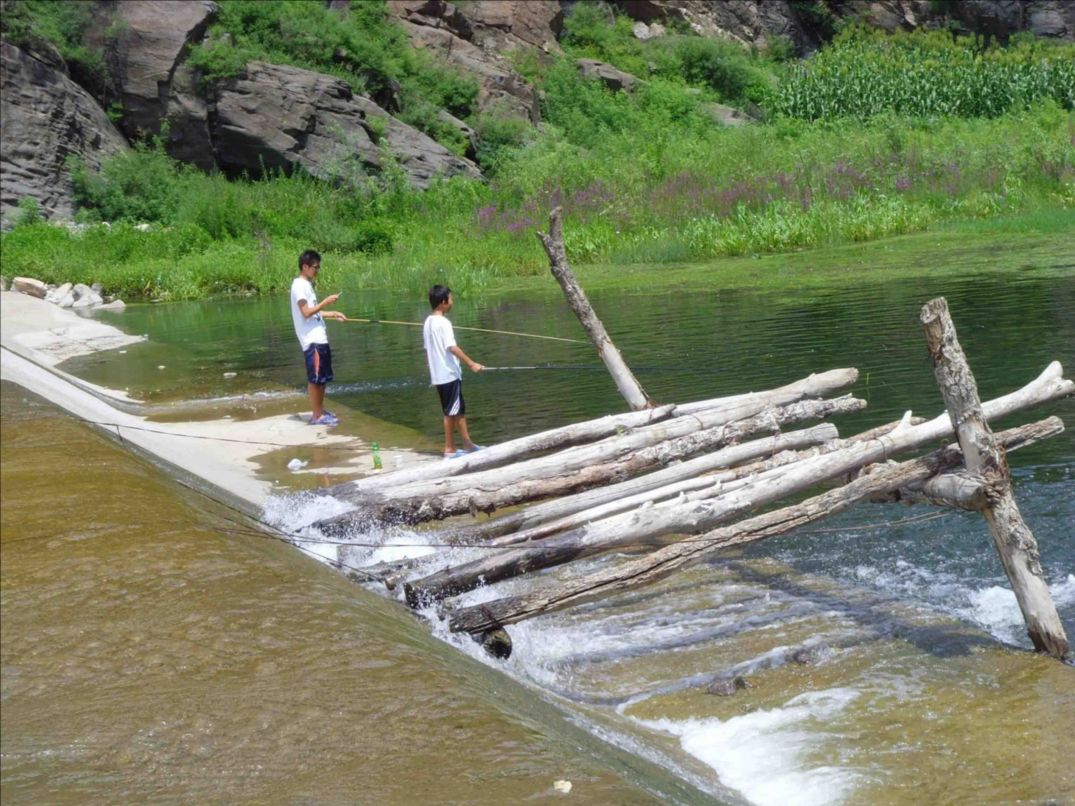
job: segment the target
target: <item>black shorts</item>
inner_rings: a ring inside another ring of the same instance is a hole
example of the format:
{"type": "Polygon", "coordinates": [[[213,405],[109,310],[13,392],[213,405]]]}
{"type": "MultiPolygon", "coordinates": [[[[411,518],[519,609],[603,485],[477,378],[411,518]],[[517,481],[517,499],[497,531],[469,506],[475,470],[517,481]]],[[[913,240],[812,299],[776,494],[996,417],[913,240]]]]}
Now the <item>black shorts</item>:
{"type": "Polygon", "coordinates": [[[307,373],[307,379],[310,384],[323,385],[333,380],[330,346],[326,343],[316,343],[304,350],[304,355],[307,373]]]}
{"type": "Polygon", "coordinates": [[[442,409],[445,416],[460,416],[465,415],[465,404],[462,392],[462,381],[458,379],[448,383],[435,386],[441,401],[442,409]]]}

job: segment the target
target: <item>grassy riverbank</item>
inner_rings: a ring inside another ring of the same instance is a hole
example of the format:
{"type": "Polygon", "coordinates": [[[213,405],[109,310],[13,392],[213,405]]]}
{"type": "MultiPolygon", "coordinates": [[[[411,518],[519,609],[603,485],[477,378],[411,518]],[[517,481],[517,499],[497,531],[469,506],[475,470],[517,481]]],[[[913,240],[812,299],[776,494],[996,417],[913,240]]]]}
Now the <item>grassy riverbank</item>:
{"type": "MultiPolygon", "coordinates": [[[[379,176],[339,175],[326,182],[301,175],[232,180],[180,166],[150,142],[107,162],[99,174],[75,168],[75,189],[84,228],[74,232],[37,221],[31,207],[16,230],[3,236],[4,275],[25,274],[51,282],[97,282],[126,298],[185,299],[217,294],[278,292],[290,285],[298,252],[313,247],[325,254],[325,278],[338,285],[418,290],[445,276],[458,288],[474,290],[545,273],[546,260],[533,232],[545,226],[550,208],[564,207],[567,254],[576,265],[661,266],[794,252],[933,230],[946,222],[1020,220],[1069,229],[1075,204],[1075,46],[1023,38],[1002,49],[937,33],[891,37],[848,30],[808,63],[792,61],[778,51],[753,55],[731,44],[682,34],[645,42],[635,40],[625,19],[583,4],[567,18],[563,58],[518,57],[518,69],[543,92],[542,126],[473,114],[485,182],[455,178],[418,193],[391,167],[379,176]],[[613,93],[578,74],[573,58],[595,57],[647,77],[630,93],[613,93]],[[714,101],[765,110],[768,120],[737,129],[714,124],[714,101]]],[[[266,23],[265,6],[228,1],[219,23],[242,44],[241,55],[318,66],[313,54],[286,54],[287,38],[266,23]]],[[[397,62],[375,47],[369,75],[399,81],[423,105],[448,103],[422,94],[434,70],[424,57],[397,62]]],[[[288,4],[290,27],[333,24],[320,33],[326,42],[358,35],[315,4],[288,4]]],[[[208,80],[239,67],[211,49],[194,56],[208,80]]],[[[355,19],[365,36],[388,41],[382,18],[364,13],[355,19]]]]}

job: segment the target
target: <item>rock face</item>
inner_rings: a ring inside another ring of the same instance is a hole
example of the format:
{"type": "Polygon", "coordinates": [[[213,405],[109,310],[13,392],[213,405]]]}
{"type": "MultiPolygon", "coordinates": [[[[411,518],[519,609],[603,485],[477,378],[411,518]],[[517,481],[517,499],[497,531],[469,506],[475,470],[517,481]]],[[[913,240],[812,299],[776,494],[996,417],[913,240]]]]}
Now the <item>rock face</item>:
{"type": "Polygon", "coordinates": [[[397,120],[367,98],[353,94],[347,83],[333,77],[294,67],[255,62],[248,65],[241,76],[223,82],[218,86],[211,132],[219,166],[229,173],[261,173],[261,166],[288,171],[298,165],[316,177],[345,181],[380,172],[386,167],[383,150],[389,152],[414,186],[425,188],[435,176],[464,174],[476,178],[481,174],[472,162],[456,156],[422,133],[397,120]]]}
{"type": "Polygon", "coordinates": [[[479,83],[478,107],[482,110],[494,109],[501,115],[507,114],[537,122],[541,119],[537,93],[514,68],[505,54],[522,49],[545,53],[559,52],[558,37],[562,29],[563,13],[558,0],[478,0],[458,7],[443,0],[388,0],[389,11],[398,19],[413,46],[429,50],[466,74],[476,77],[479,83]]]}
{"type": "MultiPolygon", "coordinates": [[[[931,0],[827,0],[824,5],[836,18],[850,18],[891,31],[940,26],[950,21],[960,23],[970,32],[981,33],[1004,42],[1015,32],[1028,31],[1040,36],[1075,40],[1075,3],[1070,0],[963,0],[947,3],[936,3],[931,0]]],[[[816,16],[809,13],[804,5],[782,0],[729,0],[722,2],[707,0],[611,0],[628,17],[648,25],[642,36],[652,36],[652,26],[670,20],[683,21],[700,35],[720,37],[764,49],[777,37],[788,39],[800,55],[809,54],[821,44],[821,33],[816,16]]]]}
{"type": "Polygon", "coordinates": [[[209,0],[99,0],[88,38],[90,46],[104,49],[112,86],[111,91],[123,107],[122,128],[129,138],[160,134],[163,123],[168,126],[167,149],[172,156],[205,169],[215,168],[209,134],[206,104],[197,92],[192,71],[184,64],[190,47],[201,40],[217,11],[217,5],[209,0]]]}
{"type": "Polygon", "coordinates": [[[5,41],[0,46],[0,117],[3,123],[0,139],[0,215],[7,221],[12,216],[20,198],[29,197],[36,199],[43,214],[49,217],[70,217],[73,212],[69,171],[65,163],[70,155],[82,156],[91,167],[99,168],[101,158],[127,148],[126,141],[94,99],[62,72],[5,41]]]}

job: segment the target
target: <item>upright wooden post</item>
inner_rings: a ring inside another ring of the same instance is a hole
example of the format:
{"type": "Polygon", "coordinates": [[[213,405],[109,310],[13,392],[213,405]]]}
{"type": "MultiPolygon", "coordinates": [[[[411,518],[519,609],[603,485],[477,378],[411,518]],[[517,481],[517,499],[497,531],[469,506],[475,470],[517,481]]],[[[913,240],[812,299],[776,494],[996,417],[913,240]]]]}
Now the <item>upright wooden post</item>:
{"type": "Polygon", "coordinates": [[[1011,490],[1011,477],[1004,450],[999,446],[983,414],[975,379],[957,338],[945,298],[936,298],[922,307],[921,317],[937,380],[962,451],[966,470],[982,478],[987,490],[987,502],[982,512],[988,524],[995,545],[1024,617],[1030,639],[1038,651],[1060,658],[1069,655],[1069,644],[1043,575],[1037,542],[1022,518],[1011,490]]]}
{"type": "Polygon", "coordinates": [[[559,283],[569,304],[574,311],[593,345],[612,376],[619,391],[632,409],[636,411],[651,407],[652,403],[624,361],[609,337],[602,323],[593,310],[585,294],[579,285],[567,261],[563,240],[562,209],[558,207],[551,212],[549,234],[538,232],[537,236],[541,242],[549,258],[551,271],[559,283]]]}

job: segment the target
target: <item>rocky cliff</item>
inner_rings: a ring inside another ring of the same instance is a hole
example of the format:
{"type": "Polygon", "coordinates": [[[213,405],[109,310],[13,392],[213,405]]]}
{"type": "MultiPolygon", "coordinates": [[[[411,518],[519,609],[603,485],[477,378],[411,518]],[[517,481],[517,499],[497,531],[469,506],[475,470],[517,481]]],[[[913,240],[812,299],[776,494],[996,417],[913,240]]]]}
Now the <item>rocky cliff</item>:
{"type": "MultiPolygon", "coordinates": [[[[372,98],[356,93],[340,79],[295,67],[253,62],[236,76],[206,87],[188,64],[189,51],[205,38],[218,9],[213,0],[97,0],[85,43],[105,54],[109,82],[90,91],[73,80],[59,54],[45,43],[23,48],[4,41],[1,79],[3,91],[0,212],[7,222],[20,197],[34,198],[47,216],[67,217],[73,212],[67,158],[80,155],[92,166],[141,137],[160,134],[173,157],[204,169],[255,175],[264,167],[289,171],[300,168],[316,176],[340,180],[378,174],[393,162],[415,187],[424,187],[438,175],[481,176],[477,165],[394,117],[372,98]]],[[[953,24],[1001,40],[1023,29],[1048,37],[1075,39],[1075,3],[1057,0],[972,0],[943,4],[920,0],[613,0],[610,4],[635,21],[635,36],[649,38],[688,27],[702,36],[719,37],[764,50],[779,38],[804,55],[819,46],[834,18],[850,17],[890,30],[953,24]]],[[[440,0],[387,0],[386,7],[413,47],[428,51],[478,82],[477,107],[481,111],[539,122],[539,95],[513,67],[513,56],[528,50],[538,57],[559,53],[563,21],[577,0],[472,0],[456,4],[440,0]]],[[[440,117],[473,141],[474,132],[443,110],[440,117]]],[[[350,0],[324,0],[337,13],[348,14],[350,0]]],[[[580,65],[607,82],[595,65],[580,65]]]]}

